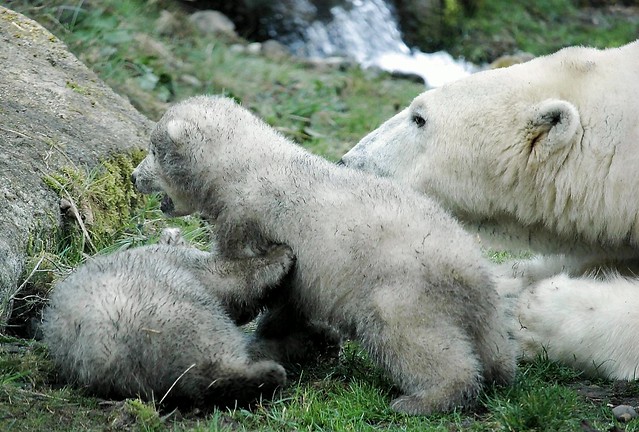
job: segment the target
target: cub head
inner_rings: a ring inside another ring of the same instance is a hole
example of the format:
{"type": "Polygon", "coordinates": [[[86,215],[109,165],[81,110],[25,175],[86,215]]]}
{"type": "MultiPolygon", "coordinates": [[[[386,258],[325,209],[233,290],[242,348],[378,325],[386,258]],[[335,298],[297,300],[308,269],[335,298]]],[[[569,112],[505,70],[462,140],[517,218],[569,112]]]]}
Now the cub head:
{"type": "Polygon", "coordinates": [[[225,179],[244,175],[238,167],[241,163],[248,164],[250,149],[244,150],[241,145],[246,142],[255,142],[264,126],[256,117],[229,98],[210,96],[201,96],[188,99],[171,107],[158,122],[152,131],[148,155],[134,170],[132,177],[137,189],[144,193],[163,192],[162,211],[173,216],[179,216],[199,212],[208,217],[217,217],[215,208],[218,192],[225,179]]]}
{"type": "Polygon", "coordinates": [[[198,109],[201,104],[193,100],[188,100],[170,108],[157,123],[152,131],[148,154],[132,173],[132,179],[137,189],[143,193],[164,193],[160,209],[166,214],[172,216],[180,216],[194,213],[199,211],[198,198],[200,194],[198,184],[195,180],[199,165],[195,164],[205,152],[206,140],[198,123],[202,112],[198,109]]]}
{"type": "Polygon", "coordinates": [[[573,104],[565,100],[541,93],[531,92],[529,88],[533,73],[522,64],[503,70],[486,71],[424,93],[416,97],[409,106],[366,136],[341,159],[344,164],[398,180],[415,189],[435,197],[459,216],[470,216],[474,219],[504,214],[515,214],[521,220],[536,220],[529,210],[539,204],[536,199],[548,188],[575,144],[579,142],[583,132],[579,113],[573,104]]]}

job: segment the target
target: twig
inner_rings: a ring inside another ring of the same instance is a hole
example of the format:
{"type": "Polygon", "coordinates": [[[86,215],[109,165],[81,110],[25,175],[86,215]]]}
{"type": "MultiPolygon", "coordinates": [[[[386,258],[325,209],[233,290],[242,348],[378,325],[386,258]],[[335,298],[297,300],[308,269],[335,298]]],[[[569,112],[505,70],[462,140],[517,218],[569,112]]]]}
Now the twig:
{"type": "Polygon", "coordinates": [[[10,297],[10,301],[16,299],[16,295],[23,289],[28,282],[38,269],[42,262],[45,258],[44,254],[43,256],[41,256],[34,268],[27,277],[10,297]]]}
{"type": "Polygon", "coordinates": [[[194,367],[197,365],[194,363],[185,370],[173,383],[164,395],[159,402],[160,406],[164,400],[168,395],[180,379],[194,367]]]}
{"type": "Polygon", "coordinates": [[[48,141],[40,137],[34,136],[21,132],[11,129],[0,126],[0,130],[10,133],[12,133],[27,139],[36,140],[55,149],[57,151],[69,162],[70,162],[73,167],[77,169],[76,165],[73,161],[59,146],[54,143],[52,139],[48,141]]]}
{"type": "Polygon", "coordinates": [[[88,242],[94,252],[97,252],[97,249],[93,243],[88,232],[79,212],[77,207],[73,199],[69,193],[64,186],[53,177],[49,176],[49,179],[57,184],[60,189],[65,195],[69,202],[70,203],[72,212],[81,229],[83,236],[88,242]]]}

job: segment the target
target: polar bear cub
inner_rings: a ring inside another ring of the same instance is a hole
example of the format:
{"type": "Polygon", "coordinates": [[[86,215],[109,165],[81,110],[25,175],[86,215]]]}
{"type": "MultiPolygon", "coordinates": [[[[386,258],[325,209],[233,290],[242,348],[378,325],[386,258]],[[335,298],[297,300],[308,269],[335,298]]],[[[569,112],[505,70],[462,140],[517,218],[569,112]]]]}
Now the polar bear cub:
{"type": "Polygon", "coordinates": [[[635,174],[639,168],[639,40],[618,48],[601,50],[583,47],[568,47],[556,53],[507,68],[481,72],[417,96],[409,106],[365,137],[342,158],[343,163],[399,182],[436,198],[470,229],[477,230],[485,243],[512,250],[529,250],[548,255],[543,259],[520,264],[516,270],[530,286],[523,292],[518,313],[522,326],[515,332],[527,356],[545,352],[549,357],[597,375],[628,380],[639,378],[639,345],[636,338],[639,325],[639,281],[636,277],[639,260],[639,177],[635,174]],[[603,270],[606,277],[594,279],[590,272],[603,270]],[[626,279],[613,274],[617,271],[633,276],[626,279]]]}
{"type": "Polygon", "coordinates": [[[174,215],[199,212],[216,224],[221,253],[236,257],[275,243],[289,244],[296,257],[289,294],[291,310],[303,313],[308,319],[332,325],[344,335],[358,341],[404,393],[392,402],[394,410],[419,415],[473,404],[484,382],[510,383],[516,371],[514,351],[507,334],[493,280],[473,239],[442,209],[423,195],[400,188],[391,182],[350,169],[340,168],[294,144],[229,98],[215,97],[195,97],[171,107],[152,131],[149,154],[134,171],[135,183],[142,192],[154,192],[158,185],[167,195],[163,209],[174,215]]]}
{"type": "Polygon", "coordinates": [[[248,336],[236,325],[256,316],[265,298],[289,270],[293,262],[292,250],[285,246],[275,246],[260,257],[230,260],[185,245],[177,229],[163,231],[161,244],[135,248],[91,259],[54,287],[48,307],[44,310],[43,335],[51,357],[63,379],[103,396],[128,397],[141,397],[147,400],[162,400],[199,405],[245,403],[269,393],[285,383],[286,375],[282,366],[271,360],[254,361],[250,359],[248,336]]]}

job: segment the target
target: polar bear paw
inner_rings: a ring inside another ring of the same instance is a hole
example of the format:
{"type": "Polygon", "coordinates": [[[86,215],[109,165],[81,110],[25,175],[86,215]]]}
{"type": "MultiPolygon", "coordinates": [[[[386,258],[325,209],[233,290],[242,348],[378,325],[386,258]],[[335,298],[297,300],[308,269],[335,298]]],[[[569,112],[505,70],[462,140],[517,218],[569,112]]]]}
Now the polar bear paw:
{"type": "Polygon", "coordinates": [[[160,244],[174,246],[188,246],[188,243],[183,236],[180,228],[170,227],[162,230],[158,243],[160,244]]]}

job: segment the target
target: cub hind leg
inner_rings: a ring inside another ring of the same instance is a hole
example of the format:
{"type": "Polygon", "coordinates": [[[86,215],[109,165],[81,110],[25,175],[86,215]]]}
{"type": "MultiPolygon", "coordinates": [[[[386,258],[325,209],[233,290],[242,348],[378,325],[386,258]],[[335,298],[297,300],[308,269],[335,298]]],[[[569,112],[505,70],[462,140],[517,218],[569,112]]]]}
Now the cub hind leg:
{"type": "Polygon", "coordinates": [[[434,307],[430,308],[409,292],[401,289],[380,290],[372,301],[369,312],[357,325],[357,338],[375,362],[385,370],[404,394],[391,402],[391,407],[396,411],[416,415],[426,415],[436,412],[448,411],[456,407],[468,407],[474,405],[482,386],[483,368],[471,336],[459,322],[460,318],[434,307]]]}
{"type": "Polygon", "coordinates": [[[382,325],[362,341],[363,345],[374,359],[388,372],[394,381],[405,394],[392,401],[390,406],[396,411],[416,415],[426,415],[435,412],[448,411],[456,407],[466,407],[474,405],[476,397],[481,389],[482,379],[482,371],[481,364],[468,337],[455,327],[446,325],[405,327],[390,325],[382,325]]]}
{"type": "Polygon", "coordinates": [[[199,399],[202,405],[214,404],[219,406],[246,405],[263,397],[272,397],[275,392],[286,384],[286,371],[281,365],[271,360],[264,360],[253,362],[237,362],[222,364],[206,364],[201,377],[197,378],[202,389],[199,399]]]}
{"type": "Polygon", "coordinates": [[[499,385],[507,385],[514,380],[517,368],[516,357],[516,344],[513,333],[518,325],[515,313],[521,287],[521,281],[511,278],[499,278],[496,285],[498,296],[490,302],[494,307],[487,310],[481,314],[481,319],[474,319],[472,323],[472,329],[478,353],[484,367],[484,382],[493,382],[499,385]]]}
{"type": "Polygon", "coordinates": [[[246,404],[262,396],[270,397],[277,388],[286,385],[286,372],[282,366],[272,360],[254,361],[249,356],[249,337],[231,321],[229,317],[214,309],[194,308],[184,324],[179,324],[172,331],[159,336],[158,343],[165,344],[170,340],[173,354],[160,348],[164,354],[157,357],[158,362],[170,363],[173,359],[171,383],[164,379],[164,387],[168,389],[164,394],[168,394],[169,400],[177,400],[186,396],[200,406],[246,404]]]}

